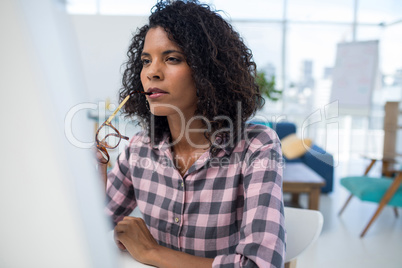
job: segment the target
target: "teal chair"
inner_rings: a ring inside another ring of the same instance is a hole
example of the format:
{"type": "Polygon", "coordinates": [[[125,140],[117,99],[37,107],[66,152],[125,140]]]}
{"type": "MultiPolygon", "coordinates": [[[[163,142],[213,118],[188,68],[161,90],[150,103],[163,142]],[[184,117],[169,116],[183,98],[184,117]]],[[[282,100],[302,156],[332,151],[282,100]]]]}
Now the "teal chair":
{"type": "Polygon", "coordinates": [[[397,207],[402,207],[402,171],[395,172],[395,178],[385,177],[369,177],[367,175],[373,165],[373,162],[366,170],[364,176],[354,176],[342,178],[340,181],[341,185],[347,189],[351,194],[338,214],[340,216],[353,196],[357,197],[362,201],[374,202],[379,204],[377,209],[367,225],[359,237],[364,237],[364,236],[371,225],[375,220],[386,205],[394,206],[395,215],[398,217],[398,212],[397,207]]]}

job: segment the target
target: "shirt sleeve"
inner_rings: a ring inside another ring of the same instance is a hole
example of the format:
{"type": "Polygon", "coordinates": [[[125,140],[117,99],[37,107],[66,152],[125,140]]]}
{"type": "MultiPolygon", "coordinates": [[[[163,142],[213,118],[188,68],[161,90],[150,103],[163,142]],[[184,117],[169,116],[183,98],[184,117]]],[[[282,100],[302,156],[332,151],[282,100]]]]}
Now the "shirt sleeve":
{"type": "Polygon", "coordinates": [[[285,240],[284,217],[282,186],[282,168],[283,164],[280,143],[276,133],[272,132],[263,132],[266,137],[258,139],[250,145],[249,149],[250,153],[244,164],[244,205],[242,222],[240,232],[240,239],[234,254],[217,256],[214,260],[213,267],[275,267],[280,268],[284,266],[285,252],[285,240]]]}
{"type": "Polygon", "coordinates": [[[107,197],[106,212],[112,218],[115,225],[119,221],[125,216],[129,215],[133,211],[137,204],[134,194],[134,189],[130,172],[130,165],[129,161],[130,151],[130,147],[126,147],[125,149],[119,156],[116,163],[110,172],[108,173],[106,189],[106,199],[107,197]]]}

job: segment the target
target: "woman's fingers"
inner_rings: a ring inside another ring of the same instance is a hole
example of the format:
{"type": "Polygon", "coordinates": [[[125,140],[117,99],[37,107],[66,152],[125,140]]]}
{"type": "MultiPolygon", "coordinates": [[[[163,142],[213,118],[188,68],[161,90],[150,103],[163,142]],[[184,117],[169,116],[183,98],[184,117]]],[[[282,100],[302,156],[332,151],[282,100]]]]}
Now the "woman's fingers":
{"type": "Polygon", "coordinates": [[[144,262],[146,254],[149,250],[159,246],[149,231],[143,219],[139,218],[131,217],[124,217],[122,221],[118,222],[114,230],[116,240],[123,244],[125,248],[134,258],[141,262],[144,262]]]}
{"type": "Polygon", "coordinates": [[[120,250],[126,250],[126,247],[122,244],[124,243],[121,243],[119,239],[118,240],[116,233],[116,229],[114,232],[114,240],[116,244],[120,250]]]}
{"type": "Polygon", "coordinates": [[[105,147],[97,147],[96,157],[98,161],[98,163],[107,165],[106,164],[109,162],[109,155],[105,147]]]}

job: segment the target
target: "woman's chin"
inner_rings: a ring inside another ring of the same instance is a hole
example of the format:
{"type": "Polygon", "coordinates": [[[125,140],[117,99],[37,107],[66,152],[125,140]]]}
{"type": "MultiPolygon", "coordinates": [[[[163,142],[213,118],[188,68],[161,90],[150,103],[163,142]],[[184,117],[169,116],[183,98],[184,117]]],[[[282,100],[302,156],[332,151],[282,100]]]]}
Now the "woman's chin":
{"type": "Polygon", "coordinates": [[[183,113],[182,112],[179,108],[172,105],[163,105],[157,104],[159,105],[151,105],[150,108],[151,113],[156,116],[163,116],[176,115],[180,115],[184,117],[183,113]]]}

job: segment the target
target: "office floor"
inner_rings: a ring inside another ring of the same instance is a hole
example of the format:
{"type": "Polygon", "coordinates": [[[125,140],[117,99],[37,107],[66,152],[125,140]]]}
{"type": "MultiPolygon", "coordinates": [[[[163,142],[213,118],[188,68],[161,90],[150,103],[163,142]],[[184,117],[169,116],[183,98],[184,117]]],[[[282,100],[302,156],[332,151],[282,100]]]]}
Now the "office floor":
{"type": "MultiPolygon", "coordinates": [[[[320,210],[323,214],[324,218],[324,223],[322,232],[316,243],[300,256],[297,261],[297,268],[376,268],[380,267],[395,268],[402,268],[402,209],[399,207],[399,217],[396,219],[392,207],[386,207],[369,229],[364,238],[360,238],[360,234],[374,213],[377,205],[373,203],[363,202],[356,198],[352,199],[342,216],[338,218],[338,213],[341,207],[349,195],[347,191],[339,184],[339,178],[348,174],[358,174],[363,172],[366,163],[364,161],[355,159],[355,160],[339,164],[336,168],[335,175],[334,192],[330,194],[321,196],[320,203],[320,210]]],[[[307,204],[307,200],[305,196],[301,196],[301,205],[307,204]]]]}

